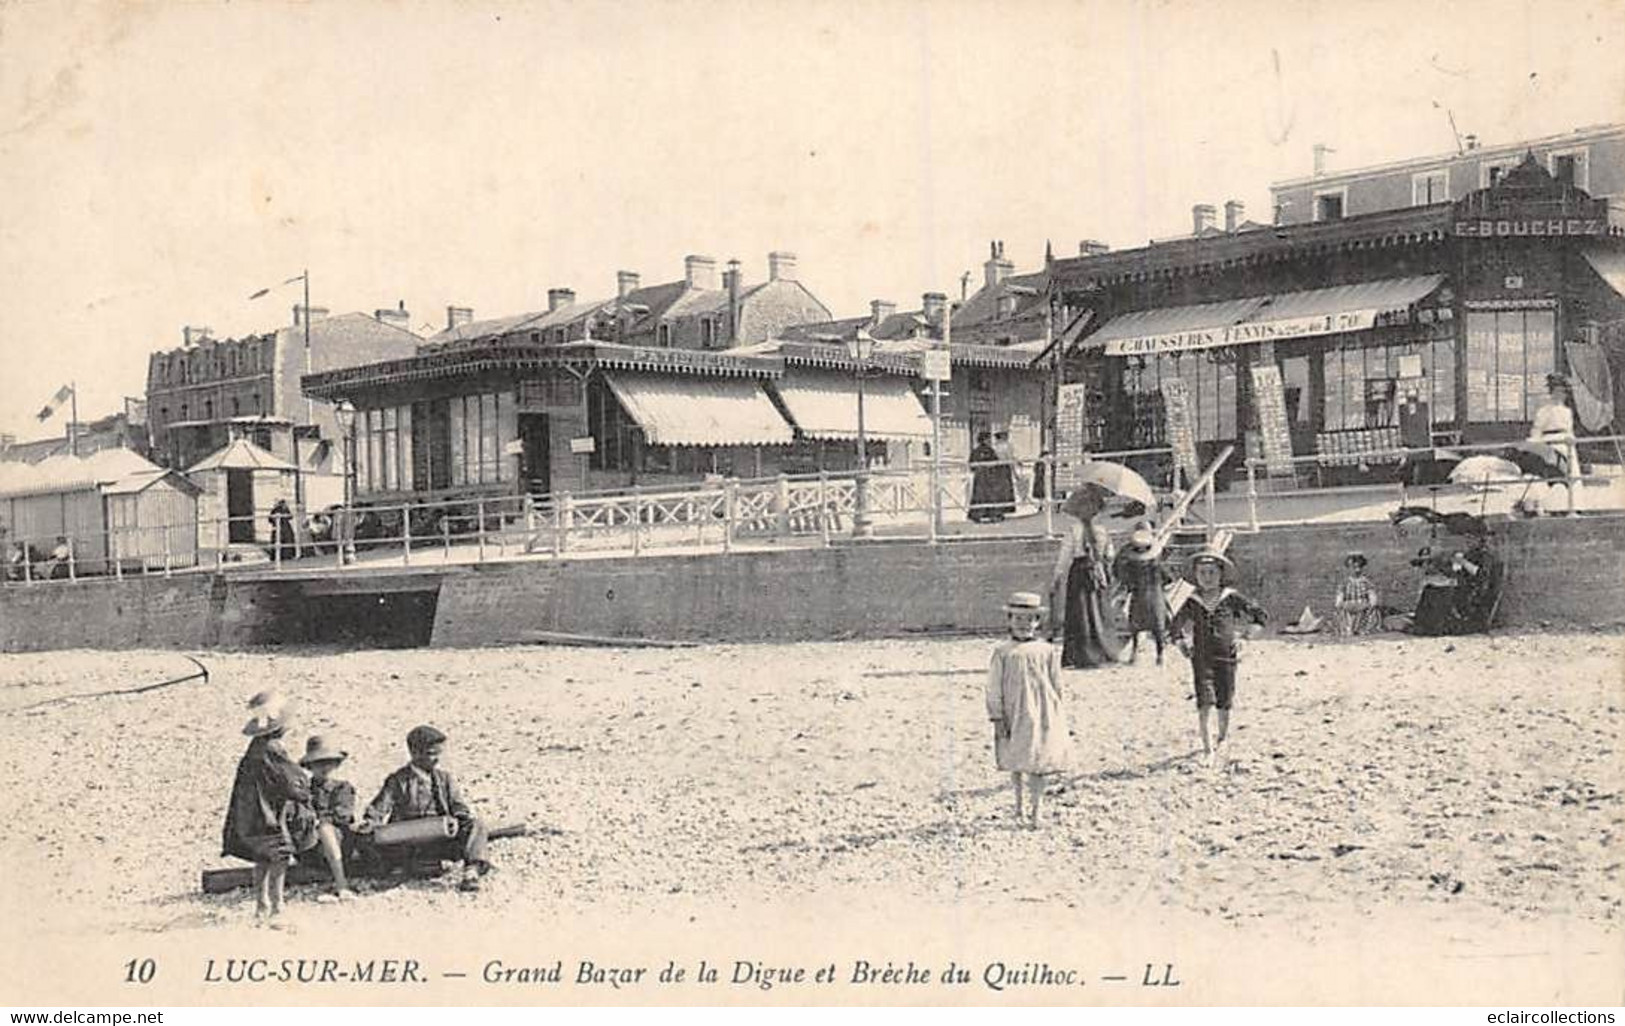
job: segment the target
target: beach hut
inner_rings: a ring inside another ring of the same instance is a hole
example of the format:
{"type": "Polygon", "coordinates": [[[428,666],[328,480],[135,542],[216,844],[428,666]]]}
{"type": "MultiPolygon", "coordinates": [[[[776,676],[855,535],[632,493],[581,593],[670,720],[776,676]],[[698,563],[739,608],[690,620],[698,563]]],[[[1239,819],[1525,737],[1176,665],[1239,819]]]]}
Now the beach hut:
{"type": "Polygon", "coordinates": [[[188,469],[187,475],[202,491],[199,502],[201,544],[206,548],[223,550],[234,544],[247,545],[269,544],[271,537],[270,511],[279,499],[294,506],[298,471],[294,465],[245,439],[236,439],[188,469]]]}
{"type": "Polygon", "coordinates": [[[71,541],[76,575],[112,572],[115,557],[122,569],[157,569],[195,564],[198,488],[182,475],[156,466],[130,450],[110,448],[85,457],[58,455],[31,466],[9,465],[0,474],[0,517],[10,532],[8,544],[20,542],[42,557],[50,553],[60,537],[71,541]]]}

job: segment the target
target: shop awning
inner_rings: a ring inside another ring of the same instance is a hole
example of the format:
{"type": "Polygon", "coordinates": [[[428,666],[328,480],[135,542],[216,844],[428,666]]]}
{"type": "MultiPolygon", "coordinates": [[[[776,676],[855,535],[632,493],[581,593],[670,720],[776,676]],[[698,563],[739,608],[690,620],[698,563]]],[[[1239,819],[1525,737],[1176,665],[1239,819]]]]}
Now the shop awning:
{"type": "Polygon", "coordinates": [[[627,414],[642,428],[650,444],[708,446],[789,444],[794,440],[792,431],[756,380],[749,378],[717,378],[671,377],[619,373],[607,375],[608,383],[627,414]]]}
{"type": "Polygon", "coordinates": [[[1584,252],[1585,258],[1599,276],[1603,278],[1616,293],[1625,296],[1625,251],[1596,248],[1587,248],[1584,252]]]}
{"type": "MultiPolygon", "coordinates": [[[[856,439],[858,414],[856,382],[848,379],[791,381],[786,379],[773,383],[797,428],[808,438],[837,439],[856,439]]],[[[866,380],[864,386],[864,424],[866,437],[906,441],[930,438],[931,421],[908,382],[894,377],[877,377],[866,380]]]]}
{"type": "Polygon", "coordinates": [[[1103,348],[1107,355],[1147,355],[1307,337],[1370,329],[1383,317],[1404,313],[1443,284],[1443,275],[1425,275],[1187,306],[1135,312],[1115,318],[1084,342],[1087,348],[1103,348]]]}

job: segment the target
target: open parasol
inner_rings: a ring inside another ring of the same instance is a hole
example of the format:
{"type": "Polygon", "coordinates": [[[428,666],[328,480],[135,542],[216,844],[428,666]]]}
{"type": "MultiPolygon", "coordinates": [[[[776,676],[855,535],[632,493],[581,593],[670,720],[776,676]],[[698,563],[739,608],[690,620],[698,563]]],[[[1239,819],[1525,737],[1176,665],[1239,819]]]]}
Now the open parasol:
{"type": "Polygon", "coordinates": [[[1513,482],[1521,480],[1524,472],[1518,465],[1505,458],[1488,455],[1474,455],[1463,460],[1449,473],[1449,479],[1452,483],[1481,485],[1496,482],[1513,482]]]}
{"type": "Polygon", "coordinates": [[[1096,487],[1108,496],[1139,504],[1146,509],[1155,509],[1156,498],[1147,482],[1136,472],[1120,464],[1102,461],[1086,461],[1079,472],[1079,484],[1096,487]]]}

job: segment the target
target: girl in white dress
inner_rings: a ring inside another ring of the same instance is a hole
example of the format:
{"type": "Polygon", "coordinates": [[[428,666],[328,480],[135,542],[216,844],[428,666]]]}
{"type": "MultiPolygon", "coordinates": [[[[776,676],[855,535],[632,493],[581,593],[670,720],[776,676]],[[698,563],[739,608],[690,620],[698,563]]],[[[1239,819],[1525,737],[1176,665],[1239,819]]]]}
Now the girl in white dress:
{"type": "Polygon", "coordinates": [[[1069,731],[1060,689],[1061,649],[1038,636],[1038,629],[1046,611],[1038,594],[1019,592],[1012,595],[1005,606],[1010,637],[997,646],[991,660],[986,686],[987,711],[994,726],[994,745],[997,768],[1011,773],[1017,821],[1036,828],[1040,821],[1040,807],[1046,776],[1065,769],[1069,731]],[[1022,797],[1024,776],[1029,794],[1030,818],[1025,816],[1022,797]]]}

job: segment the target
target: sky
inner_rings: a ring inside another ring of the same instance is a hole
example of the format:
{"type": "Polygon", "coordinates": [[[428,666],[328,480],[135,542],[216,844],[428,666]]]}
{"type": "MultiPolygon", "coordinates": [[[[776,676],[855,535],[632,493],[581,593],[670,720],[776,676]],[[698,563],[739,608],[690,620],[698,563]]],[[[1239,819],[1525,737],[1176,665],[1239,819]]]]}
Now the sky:
{"type": "Polygon", "coordinates": [[[347,0],[344,4],[125,2],[0,5],[0,432],[29,438],[62,433],[32,416],[62,383],[77,382],[83,420],[114,411],[143,391],[148,353],[180,344],[183,325],[206,325],[225,338],[289,324],[297,284],[250,302],[249,294],[310,269],[313,306],[369,312],[404,300],[416,327],[443,328],[446,305],[471,306],[479,318],[545,308],[548,287],[573,287],[584,300],[613,294],[617,269],[638,270],[646,284],[680,278],[687,253],[742,261],[746,284],[765,278],[768,251],[795,251],[801,280],[839,316],[863,314],[876,297],[915,307],[922,291],[958,292],[962,272],[979,282],[991,239],[1022,269],[1041,267],[1046,240],[1066,256],[1086,237],[1125,247],[1189,230],[1191,204],[1241,199],[1256,219],[1269,220],[1268,184],[1310,172],[1314,143],[1331,145],[1333,170],[1455,149],[1450,121],[1490,145],[1625,118],[1625,4],[1607,2],[1106,2],[944,0],[472,3],[347,0]]]}

